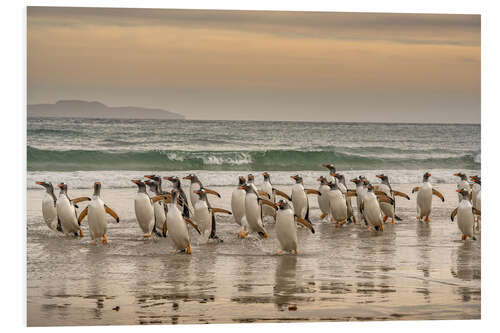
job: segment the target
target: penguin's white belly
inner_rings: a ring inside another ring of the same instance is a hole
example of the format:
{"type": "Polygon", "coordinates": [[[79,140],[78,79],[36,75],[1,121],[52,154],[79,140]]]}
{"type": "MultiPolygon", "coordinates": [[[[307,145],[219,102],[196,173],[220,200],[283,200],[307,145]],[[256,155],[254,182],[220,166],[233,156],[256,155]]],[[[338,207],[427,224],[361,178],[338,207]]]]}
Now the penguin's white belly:
{"type": "Polygon", "coordinates": [[[57,214],[60,219],[63,230],[66,234],[78,232],[80,228],[77,220],[75,207],[71,204],[69,200],[64,196],[58,198],[56,206],[57,210],[57,214]]]}
{"type": "Polygon", "coordinates": [[[426,183],[419,190],[417,194],[417,212],[420,217],[429,216],[431,212],[432,206],[432,187],[426,183]]]}
{"type": "Polygon", "coordinates": [[[381,202],[380,205],[380,207],[384,215],[393,218],[394,216],[394,206],[384,202],[381,202]]]}
{"type": "Polygon", "coordinates": [[[194,219],[196,222],[202,234],[204,234],[206,230],[210,229],[211,219],[211,215],[205,202],[200,200],[196,205],[194,211],[194,219]]]}
{"type": "Polygon", "coordinates": [[[171,205],[167,214],[168,226],[169,237],[172,241],[175,249],[178,250],[183,250],[187,248],[190,244],[189,235],[186,223],[183,218],[180,211],[175,207],[175,210],[172,205],[171,205]]]}
{"type": "Polygon", "coordinates": [[[308,203],[306,194],[302,186],[295,185],[292,189],[292,202],[294,209],[296,215],[304,219],[306,215],[307,211],[307,207],[308,203]]]}
{"type": "Polygon", "coordinates": [[[241,189],[235,189],[232,194],[231,202],[231,206],[234,219],[237,224],[241,226],[242,224],[242,219],[245,215],[245,200],[246,194],[245,190],[241,189]]]}
{"type": "Polygon", "coordinates": [[[138,193],[134,201],[135,211],[136,218],[141,229],[145,233],[151,233],[153,229],[154,223],[154,210],[149,197],[144,193],[138,193]]]}
{"type": "Polygon", "coordinates": [[[261,213],[261,208],[257,201],[257,198],[255,194],[251,193],[246,195],[245,202],[245,206],[246,218],[250,231],[259,232],[263,230],[262,226],[261,213]]]}
{"type": "MultiPolygon", "coordinates": [[[[269,182],[265,182],[262,188],[262,190],[266,192],[269,196],[269,197],[263,196],[261,197],[272,202],[273,203],[275,202],[275,198],[273,193],[271,184],[269,182]]],[[[265,205],[262,208],[263,215],[266,216],[275,216],[276,212],[276,210],[272,207],[265,205]]]]}
{"type": "Polygon", "coordinates": [[[195,207],[197,202],[199,201],[199,196],[192,192],[200,190],[200,188],[199,184],[195,183],[190,185],[190,192],[189,194],[192,207],[195,207]]]}
{"type": "Polygon", "coordinates": [[[95,200],[94,198],[90,203],[88,207],[88,222],[90,234],[92,239],[94,240],[101,237],[106,234],[107,231],[106,214],[103,201],[99,199],[95,200]]]}
{"type": "Polygon", "coordinates": [[[328,192],[329,203],[330,205],[330,210],[331,214],[335,220],[339,222],[342,221],[347,218],[347,207],[345,199],[340,190],[333,190],[328,192]]]}
{"type": "Polygon", "coordinates": [[[154,218],[156,222],[156,227],[160,229],[161,230],[166,220],[166,217],[164,207],[162,202],[158,201],[153,204],[154,210],[154,218]]]}
{"type": "Polygon", "coordinates": [[[329,186],[321,185],[318,190],[321,194],[318,198],[318,204],[320,209],[323,214],[329,214],[330,208],[330,204],[328,196],[328,193],[330,189],[329,186]]]}
{"type": "Polygon", "coordinates": [[[47,194],[46,194],[42,202],[42,212],[44,220],[48,227],[52,230],[56,230],[58,222],[57,217],[57,209],[54,203],[53,197],[47,194]]]}
{"type": "Polygon", "coordinates": [[[297,243],[298,245],[296,228],[293,213],[291,209],[285,210],[279,210],[276,214],[276,234],[282,250],[290,251],[297,250],[297,243]]]}
{"type": "Polygon", "coordinates": [[[364,214],[368,223],[373,226],[379,225],[382,224],[382,220],[380,206],[379,206],[377,198],[373,195],[367,195],[364,199],[364,214]]]}
{"type": "Polygon", "coordinates": [[[474,219],[472,211],[472,205],[467,201],[461,201],[458,208],[457,213],[457,223],[458,227],[462,233],[470,237],[474,236],[473,235],[473,229],[474,219]]]}

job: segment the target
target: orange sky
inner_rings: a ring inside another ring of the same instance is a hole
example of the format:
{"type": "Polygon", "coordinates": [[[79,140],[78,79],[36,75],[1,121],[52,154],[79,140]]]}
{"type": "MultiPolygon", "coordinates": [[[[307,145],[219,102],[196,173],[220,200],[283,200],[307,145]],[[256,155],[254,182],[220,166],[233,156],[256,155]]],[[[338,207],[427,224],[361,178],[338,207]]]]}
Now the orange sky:
{"type": "Polygon", "coordinates": [[[286,12],[170,10],[158,9],[116,9],[45,7],[28,7],[28,103],[45,103],[65,99],[98,100],[109,105],[129,105],[164,108],[197,119],[256,119],[334,121],[468,122],[478,123],[480,119],[480,15],[385,14],[286,12]]]}

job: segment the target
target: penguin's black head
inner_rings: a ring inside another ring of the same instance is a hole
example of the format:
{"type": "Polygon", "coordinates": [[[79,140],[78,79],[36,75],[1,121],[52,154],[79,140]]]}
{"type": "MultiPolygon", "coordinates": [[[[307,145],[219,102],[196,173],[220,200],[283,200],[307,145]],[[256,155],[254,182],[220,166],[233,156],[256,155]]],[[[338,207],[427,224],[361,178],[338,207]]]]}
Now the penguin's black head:
{"type": "Polygon", "coordinates": [[[459,172],[460,173],[455,173],[454,176],[456,176],[460,178],[461,180],[465,180],[466,182],[467,178],[466,174],[459,172]]]}
{"type": "Polygon", "coordinates": [[[328,183],[326,178],[324,176],[321,176],[316,180],[319,181],[321,185],[326,184],[328,183]]]}
{"type": "Polygon", "coordinates": [[[290,208],[290,206],[288,202],[286,200],[282,199],[278,201],[275,205],[278,209],[284,210],[290,208]]]}
{"type": "Polygon", "coordinates": [[[264,180],[270,180],[270,175],[266,172],[265,172],[262,174],[264,178],[264,180]]]}
{"type": "Polygon", "coordinates": [[[249,183],[253,183],[254,182],[254,178],[253,174],[248,174],[247,178],[249,183]]]}
{"type": "Polygon", "coordinates": [[[337,190],[338,188],[338,186],[336,182],[328,182],[327,184],[330,188],[332,190],[337,190]]]}
{"type": "Polygon", "coordinates": [[[297,184],[302,183],[303,181],[302,177],[297,174],[298,175],[294,175],[290,176],[293,180],[294,179],[297,184]]]}
{"type": "Polygon", "coordinates": [[[251,189],[250,185],[246,183],[244,184],[240,186],[239,185],[239,189],[242,189],[246,191],[247,192],[249,192],[251,189]]]}
{"type": "Polygon", "coordinates": [[[132,179],[131,182],[132,182],[138,186],[139,190],[140,191],[144,191],[145,193],[146,187],[146,186],[144,182],[142,180],[138,179],[132,179]]]}
{"type": "Polygon", "coordinates": [[[198,181],[198,179],[196,175],[194,174],[190,174],[184,177],[183,178],[183,179],[190,180],[192,181],[190,182],[194,182],[198,181]]]}
{"type": "Polygon", "coordinates": [[[367,188],[368,192],[372,192],[373,191],[373,187],[371,183],[370,185],[369,181],[366,186],[366,190],[367,188]]]}
{"type": "Polygon", "coordinates": [[[168,180],[169,181],[176,187],[180,186],[180,179],[178,177],[174,176],[166,176],[168,177],[163,177],[164,180],[168,180]]]}
{"type": "Polygon", "coordinates": [[[462,197],[463,200],[469,200],[469,192],[467,190],[463,189],[458,189],[460,190],[456,190],[462,197]]]}
{"type": "Polygon", "coordinates": [[[201,190],[196,190],[192,192],[198,195],[200,199],[204,199],[206,196],[206,192],[204,188],[199,189],[201,190]]]}
{"type": "Polygon", "coordinates": [[[352,182],[356,184],[357,185],[359,185],[361,182],[361,180],[357,178],[354,178],[350,180],[352,182]]]}
{"type": "Polygon", "coordinates": [[[102,187],[101,182],[95,182],[94,185],[94,195],[100,195],[101,185],[102,187]]]}
{"type": "Polygon", "coordinates": [[[381,179],[382,183],[388,183],[389,181],[388,176],[387,176],[383,174],[379,174],[381,175],[376,175],[377,178],[381,179]]]}
{"type": "Polygon", "coordinates": [[[423,180],[426,181],[428,180],[431,175],[430,173],[426,172],[425,172],[423,176],[423,180]]]}
{"type": "Polygon", "coordinates": [[[145,175],[144,177],[152,180],[156,182],[161,183],[161,177],[158,175],[145,175]]]}
{"type": "Polygon", "coordinates": [[[246,183],[246,179],[242,176],[239,176],[238,181],[239,179],[239,184],[240,186],[246,183]]]}
{"type": "Polygon", "coordinates": [[[323,164],[322,167],[328,168],[330,172],[331,174],[332,172],[332,174],[336,172],[336,169],[334,165],[332,164],[323,164]]]}
{"type": "Polygon", "coordinates": [[[61,193],[63,192],[67,192],[67,184],[63,182],[59,184],[58,185],[59,189],[60,187],[61,193]]]}
{"type": "Polygon", "coordinates": [[[157,182],[153,180],[148,180],[144,182],[149,188],[152,192],[157,193],[158,193],[158,182],[157,182]]]}
{"type": "Polygon", "coordinates": [[[39,181],[37,181],[36,184],[43,186],[47,191],[48,192],[52,192],[53,190],[53,186],[51,182],[39,181]]]}

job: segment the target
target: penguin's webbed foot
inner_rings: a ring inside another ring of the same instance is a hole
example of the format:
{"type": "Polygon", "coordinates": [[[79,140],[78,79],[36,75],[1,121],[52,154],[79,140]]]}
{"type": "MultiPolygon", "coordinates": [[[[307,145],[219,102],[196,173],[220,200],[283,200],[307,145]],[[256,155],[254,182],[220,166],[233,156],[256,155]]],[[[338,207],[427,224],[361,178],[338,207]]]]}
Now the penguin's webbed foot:
{"type": "Polygon", "coordinates": [[[108,242],[106,235],[103,235],[102,239],[103,237],[103,240],[102,240],[104,244],[107,244],[108,242]]]}

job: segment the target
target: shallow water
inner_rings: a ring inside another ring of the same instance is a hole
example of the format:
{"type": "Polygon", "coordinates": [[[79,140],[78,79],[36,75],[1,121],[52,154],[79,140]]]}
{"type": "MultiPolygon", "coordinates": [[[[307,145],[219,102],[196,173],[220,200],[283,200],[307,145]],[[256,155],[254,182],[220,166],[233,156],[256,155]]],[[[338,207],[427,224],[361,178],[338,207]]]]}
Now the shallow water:
{"type": "MultiPolygon", "coordinates": [[[[84,239],[66,238],[48,230],[42,219],[41,208],[42,190],[27,190],[27,320],[29,326],[72,325],[225,323],[238,322],[454,319],[479,319],[481,296],[481,237],[476,241],[461,241],[458,227],[448,219],[451,210],[456,207],[457,197],[454,184],[439,184],[439,190],[448,198],[444,204],[435,198],[431,223],[425,225],[415,220],[415,194],[410,201],[397,198],[397,212],[404,220],[395,225],[385,224],[383,233],[371,232],[358,225],[347,225],[337,229],[327,222],[320,222],[316,199],[311,195],[312,219],[317,232],[313,234],[304,228],[298,229],[300,255],[277,255],[278,243],[275,235],[273,222],[267,221],[266,227],[271,236],[265,241],[252,236],[242,240],[237,237],[238,228],[227,215],[218,217],[218,235],[225,240],[222,244],[207,243],[192,232],[193,255],[174,254],[168,239],[143,240],[134,216],[133,203],[136,189],[103,189],[104,200],[120,215],[121,221],[118,225],[109,218],[108,231],[109,244],[92,246],[84,221],[84,239]]],[[[213,200],[214,206],[228,208],[232,187],[213,187],[223,195],[223,200],[213,200]]],[[[90,190],[74,190],[70,189],[70,196],[89,195],[90,190]]],[[[409,193],[413,185],[403,184],[394,188],[409,193]]]]}

